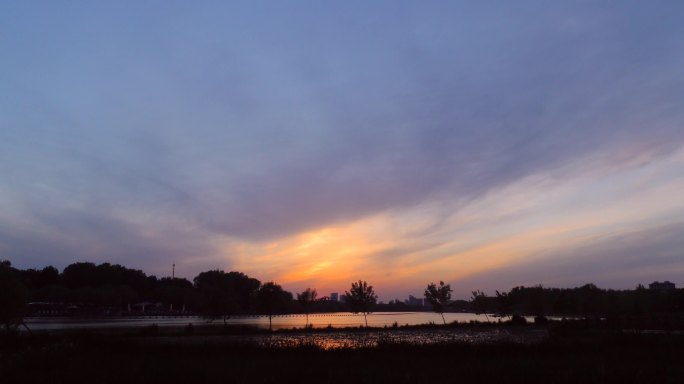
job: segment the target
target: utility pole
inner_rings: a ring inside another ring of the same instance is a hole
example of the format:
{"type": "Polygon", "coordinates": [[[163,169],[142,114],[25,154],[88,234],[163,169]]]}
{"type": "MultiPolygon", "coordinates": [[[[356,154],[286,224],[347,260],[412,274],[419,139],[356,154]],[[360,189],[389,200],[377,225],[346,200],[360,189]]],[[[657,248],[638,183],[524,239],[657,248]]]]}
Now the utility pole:
{"type": "Polygon", "coordinates": [[[172,267],[172,279],[175,279],[175,262],[172,267]]]}

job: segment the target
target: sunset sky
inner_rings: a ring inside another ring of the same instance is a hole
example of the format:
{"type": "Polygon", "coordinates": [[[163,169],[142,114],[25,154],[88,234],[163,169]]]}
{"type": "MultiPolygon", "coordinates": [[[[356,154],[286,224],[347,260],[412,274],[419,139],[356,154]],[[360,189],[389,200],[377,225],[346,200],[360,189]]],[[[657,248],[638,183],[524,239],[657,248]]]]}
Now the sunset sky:
{"type": "Polygon", "coordinates": [[[0,257],[22,268],[66,265],[78,261],[119,263],[160,276],[170,275],[173,262],[178,275],[190,278],[207,269],[239,270],[263,281],[274,280],[291,292],[314,286],[323,295],[348,289],[351,281],[366,279],[384,300],[422,294],[427,282],[443,280],[452,284],[455,298],[466,298],[474,288],[490,293],[518,285],[575,286],[591,282],[605,288],[629,288],[658,279],[684,283],[684,1],[502,1],[498,2],[360,1],[177,2],[165,1],[17,1],[0,3],[0,257]]]}

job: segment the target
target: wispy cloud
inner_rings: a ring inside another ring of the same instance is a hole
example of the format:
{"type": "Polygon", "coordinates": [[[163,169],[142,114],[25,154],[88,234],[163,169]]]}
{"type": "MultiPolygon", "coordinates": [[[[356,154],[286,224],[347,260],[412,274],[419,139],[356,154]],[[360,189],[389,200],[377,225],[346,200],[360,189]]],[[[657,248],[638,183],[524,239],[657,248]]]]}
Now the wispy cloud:
{"type": "Polygon", "coordinates": [[[50,3],[4,4],[0,10],[0,49],[6,54],[0,68],[0,176],[0,255],[25,266],[50,262],[61,266],[75,259],[110,259],[163,274],[170,260],[184,260],[189,276],[205,268],[245,268],[257,276],[328,284],[332,276],[369,275],[390,284],[390,279],[425,279],[430,274],[452,270],[454,279],[527,258],[541,243],[571,244],[572,233],[599,234],[669,223],[682,206],[676,195],[682,176],[675,164],[684,145],[684,42],[680,3],[603,5],[522,3],[498,6],[429,3],[351,6],[222,4],[190,5],[118,4],[61,5],[58,13],[50,3]],[[320,242],[301,249],[313,237],[320,242]]]}

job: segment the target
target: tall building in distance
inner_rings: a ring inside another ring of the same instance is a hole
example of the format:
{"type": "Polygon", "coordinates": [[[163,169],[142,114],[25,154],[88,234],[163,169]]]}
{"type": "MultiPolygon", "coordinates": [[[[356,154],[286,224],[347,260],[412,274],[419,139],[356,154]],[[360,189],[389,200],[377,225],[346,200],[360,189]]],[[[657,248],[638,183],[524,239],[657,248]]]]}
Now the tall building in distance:
{"type": "Polygon", "coordinates": [[[409,295],[409,297],[406,301],[405,299],[405,304],[412,306],[421,306],[421,308],[424,304],[424,300],[421,298],[417,298],[412,295],[409,295]]]}
{"type": "Polygon", "coordinates": [[[336,292],[332,293],[330,293],[330,300],[333,301],[337,302],[339,299],[338,293],[336,292]]]}

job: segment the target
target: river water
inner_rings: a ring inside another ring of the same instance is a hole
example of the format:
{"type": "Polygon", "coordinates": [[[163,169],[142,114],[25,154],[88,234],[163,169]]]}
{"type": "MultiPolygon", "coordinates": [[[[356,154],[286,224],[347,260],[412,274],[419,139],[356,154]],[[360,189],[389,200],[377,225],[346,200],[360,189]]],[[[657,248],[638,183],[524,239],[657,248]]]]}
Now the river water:
{"type": "MultiPolygon", "coordinates": [[[[27,318],[25,322],[31,330],[91,329],[106,328],[131,328],[148,326],[154,324],[160,327],[209,324],[206,319],[195,316],[161,316],[153,317],[120,317],[85,319],[77,318],[53,318],[49,317],[35,318],[27,318]]],[[[442,325],[442,319],[439,314],[430,312],[378,312],[367,315],[368,326],[375,327],[413,325],[433,323],[442,325]]],[[[336,328],[365,326],[364,316],[360,314],[351,314],[347,312],[340,312],[336,313],[310,314],[307,321],[315,328],[331,327],[336,328]]],[[[273,316],[272,321],[273,329],[294,328],[301,328],[305,327],[307,320],[305,315],[296,314],[273,316]]],[[[226,320],[229,325],[248,325],[263,328],[268,328],[269,320],[267,316],[236,316],[226,320]]],[[[447,323],[455,322],[466,323],[472,321],[486,322],[488,318],[484,315],[479,315],[471,313],[445,313],[444,317],[447,323]]],[[[212,323],[222,324],[222,320],[216,320],[212,323]]],[[[489,315],[490,322],[497,320],[489,315]]]]}
{"type": "MultiPolygon", "coordinates": [[[[497,342],[536,343],[545,340],[548,335],[547,330],[528,327],[476,327],[408,329],[400,327],[406,325],[433,324],[442,324],[442,319],[439,314],[428,312],[384,312],[372,313],[367,316],[369,326],[376,328],[361,332],[342,328],[364,326],[365,322],[363,315],[340,312],[339,313],[311,314],[308,321],[314,328],[321,329],[331,327],[339,330],[331,332],[298,332],[234,335],[201,333],[182,336],[164,335],[143,340],[150,343],[159,343],[172,345],[178,343],[207,345],[229,343],[246,343],[272,347],[283,347],[311,345],[326,349],[374,347],[386,343],[411,343],[411,345],[458,342],[463,343],[484,344],[497,342]]],[[[26,318],[26,324],[33,331],[141,328],[155,324],[159,327],[184,327],[190,324],[200,327],[222,326],[222,319],[209,322],[201,317],[191,316],[180,317],[160,316],[156,317],[120,317],[89,319],[67,318],[26,318]]],[[[304,328],[307,320],[305,315],[281,315],[272,317],[273,329],[304,328]]],[[[244,325],[268,329],[269,319],[265,316],[241,316],[227,319],[228,325],[244,325]]],[[[445,313],[444,317],[447,323],[455,322],[466,323],[473,321],[497,321],[496,317],[467,313],[445,313]]]]}

